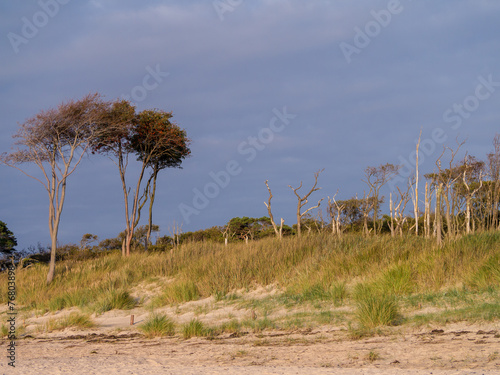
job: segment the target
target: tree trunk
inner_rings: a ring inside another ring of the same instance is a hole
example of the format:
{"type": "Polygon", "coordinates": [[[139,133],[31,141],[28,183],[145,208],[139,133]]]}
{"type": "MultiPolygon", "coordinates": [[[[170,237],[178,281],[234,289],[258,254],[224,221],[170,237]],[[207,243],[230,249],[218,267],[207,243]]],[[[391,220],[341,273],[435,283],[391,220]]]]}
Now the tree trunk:
{"type": "Polygon", "coordinates": [[[442,184],[439,184],[439,185],[436,192],[436,201],[435,218],[436,236],[437,244],[441,246],[442,240],[442,235],[441,214],[441,196],[442,184]]]}

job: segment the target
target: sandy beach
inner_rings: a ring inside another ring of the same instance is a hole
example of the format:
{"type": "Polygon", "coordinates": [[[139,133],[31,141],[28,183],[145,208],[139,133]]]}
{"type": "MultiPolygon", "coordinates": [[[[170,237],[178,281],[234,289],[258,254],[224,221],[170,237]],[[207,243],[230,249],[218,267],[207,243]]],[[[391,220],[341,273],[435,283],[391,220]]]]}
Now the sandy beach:
{"type": "MultiPolygon", "coordinates": [[[[387,334],[355,340],[350,338],[346,330],[336,327],[323,327],[292,331],[267,331],[260,333],[225,334],[212,339],[202,338],[183,339],[179,337],[148,339],[135,329],[119,332],[101,328],[83,332],[67,330],[61,332],[29,335],[17,341],[15,368],[8,366],[5,357],[0,365],[2,374],[70,374],[74,375],[105,374],[249,374],[313,374],[423,374],[443,375],[454,374],[500,374],[500,323],[474,324],[459,323],[440,327],[428,327],[404,331],[397,329],[387,334]]],[[[8,342],[4,339],[1,346],[6,348],[8,342]]]]}

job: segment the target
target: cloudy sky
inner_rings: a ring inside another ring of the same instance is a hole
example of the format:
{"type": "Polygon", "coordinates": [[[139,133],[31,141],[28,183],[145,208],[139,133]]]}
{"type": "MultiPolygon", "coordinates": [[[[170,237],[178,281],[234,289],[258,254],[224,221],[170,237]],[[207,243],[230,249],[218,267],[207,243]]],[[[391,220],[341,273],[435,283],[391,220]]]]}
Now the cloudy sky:
{"type": "MultiPolygon", "coordinates": [[[[341,199],[363,194],[366,187],[362,181],[365,167],[389,163],[404,164],[402,184],[411,166],[416,140],[422,128],[422,171],[430,172],[444,145],[454,146],[456,138],[467,139],[465,150],[483,160],[500,125],[500,2],[493,0],[373,0],[216,0],[135,1],[127,0],[0,1],[0,152],[9,152],[18,124],[40,111],[93,92],[100,92],[106,99],[127,98],[136,104],[138,110],[156,108],[173,112],[174,118],[192,140],[192,156],[183,163],[183,169],[165,170],[160,177],[154,218],[164,236],[173,222],[182,223],[184,232],[224,224],[234,216],[265,217],[268,194],[264,182],[267,178],[273,191],[273,215],[291,226],[295,221],[296,197],[287,185],[298,186],[302,180],[306,191],[312,185],[314,172],[324,168],[317,184],[323,188],[310,197],[312,201],[335,194],[341,199]]],[[[85,233],[94,233],[101,239],[114,237],[124,229],[123,199],[117,168],[107,157],[87,157],[70,178],[59,237],[61,243],[78,242],[85,233]]],[[[21,249],[38,243],[48,244],[48,196],[41,185],[16,170],[0,165],[0,217],[16,235],[21,249]]],[[[133,183],[136,170],[132,165],[128,182],[133,183]]]]}

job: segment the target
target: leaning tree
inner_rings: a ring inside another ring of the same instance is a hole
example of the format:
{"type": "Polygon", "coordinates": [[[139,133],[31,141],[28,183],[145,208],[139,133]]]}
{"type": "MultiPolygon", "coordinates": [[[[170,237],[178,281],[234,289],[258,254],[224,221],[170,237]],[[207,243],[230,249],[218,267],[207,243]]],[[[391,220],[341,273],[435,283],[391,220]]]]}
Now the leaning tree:
{"type": "Polygon", "coordinates": [[[43,185],[49,195],[49,229],[51,240],[51,252],[47,282],[50,283],[54,279],[58,232],[64,203],[66,195],[67,179],[76,169],[95,137],[98,130],[97,124],[101,121],[106,104],[97,93],[90,94],[79,100],[71,100],[61,104],[56,108],[40,112],[20,125],[18,132],[13,136],[16,140],[13,152],[1,154],[0,160],[3,164],[13,167],[39,182],[43,185]],[[25,164],[35,164],[41,170],[41,176],[32,175],[21,167],[25,164]]]}
{"type": "Polygon", "coordinates": [[[168,167],[179,167],[183,160],[190,152],[188,146],[189,140],[186,136],[186,132],[170,121],[173,114],[158,110],[145,110],[136,115],[135,108],[128,102],[123,100],[114,102],[108,109],[106,119],[102,124],[102,133],[93,146],[94,152],[106,154],[113,160],[118,167],[124,196],[126,225],[125,236],[122,246],[122,255],[129,257],[134,231],[140,220],[142,209],[149,198],[149,221],[147,237],[148,242],[151,233],[152,223],[152,209],[155,197],[157,177],[159,172],[168,167]],[[128,159],[130,155],[135,155],[140,163],[139,173],[135,182],[135,188],[133,192],[126,183],[126,173],[128,165],[128,159]],[[148,168],[151,172],[145,186],[143,184],[148,168]]]}
{"type": "MultiPolygon", "coordinates": [[[[149,242],[153,226],[152,217],[152,211],[156,192],[158,172],[166,168],[182,168],[181,163],[190,153],[189,145],[190,141],[187,137],[186,131],[171,121],[172,113],[159,110],[144,110],[137,115],[137,122],[131,134],[130,145],[135,152],[141,162],[149,168],[151,172],[144,191],[149,200],[148,230],[146,236],[146,244],[150,243],[149,242]]],[[[141,204],[138,207],[138,219],[140,216],[141,204]]]]}

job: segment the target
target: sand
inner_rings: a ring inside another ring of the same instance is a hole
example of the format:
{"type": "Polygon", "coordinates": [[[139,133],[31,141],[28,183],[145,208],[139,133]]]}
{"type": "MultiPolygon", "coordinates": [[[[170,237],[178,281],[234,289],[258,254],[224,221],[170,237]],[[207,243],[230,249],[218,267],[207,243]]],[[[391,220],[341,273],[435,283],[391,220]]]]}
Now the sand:
{"type": "MultiPolygon", "coordinates": [[[[408,328],[398,328],[383,335],[353,340],[345,329],[338,327],[325,327],[292,331],[265,331],[261,333],[244,332],[240,334],[225,334],[214,339],[200,338],[183,339],[179,337],[147,339],[136,329],[119,331],[110,329],[119,317],[109,313],[109,327],[101,316],[100,327],[91,331],[75,331],[70,329],[60,332],[28,335],[17,341],[15,369],[8,365],[4,354],[0,364],[1,374],[69,374],[73,375],[106,374],[236,374],[241,375],[290,374],[413,374],[417,375],[430,374],[436,375],[455,374],[500,374],[500,323],[470,324],[465,323],[453,324],[442,327],[408,328]]],[[[7,341],[3,339],[2,347],[7,348],[7,341]]]]}

